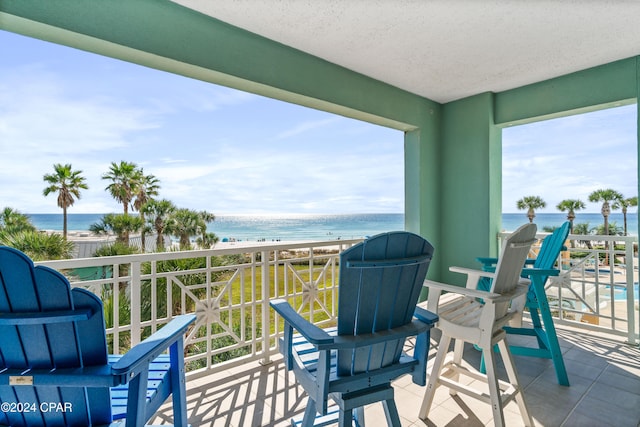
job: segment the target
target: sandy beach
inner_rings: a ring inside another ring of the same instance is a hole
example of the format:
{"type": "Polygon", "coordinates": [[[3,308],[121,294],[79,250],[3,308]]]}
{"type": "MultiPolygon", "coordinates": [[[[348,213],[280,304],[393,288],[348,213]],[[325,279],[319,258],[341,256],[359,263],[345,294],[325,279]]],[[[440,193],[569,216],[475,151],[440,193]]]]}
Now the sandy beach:
{"type": "MultiPolygon", "coordinates": [[[[92,256],[96,249],[101,246],[115,242],[116,234],[100,235],[95,234],[88,230],[69,230],[67,234],[67,239],[72,242],[76,243],[77,251],[76,257],[82,258],[92,256]]],[[[219,241],[210,249],[219,249],[221,250],[279,246],[296,246],[293,250],[300,251],[306,251],[309,247],[313,246],[317,247],[319,240],[308,241],[304,240],[266,240],[262,239],[258,241],[243,240],[219,241]]],[[[327,239],[322,242],[331,242],[335,241],[335,245],[322,246],[324,250],[333,251],[338,251],[343,245],[341,239],[327,239]]],[[[131,244],[140,246],[140,241],[141,235],[137,233],[130,235],[131,244]]],[[[155,246],[155,235],[147,236],[147,247],[151,249],[155,246]]],[[[58,230],[43,230],[49,234],[63,234],[58,230]]],[[[173,246],[179,248],[178,244],[174,241],[173,246]]]]}

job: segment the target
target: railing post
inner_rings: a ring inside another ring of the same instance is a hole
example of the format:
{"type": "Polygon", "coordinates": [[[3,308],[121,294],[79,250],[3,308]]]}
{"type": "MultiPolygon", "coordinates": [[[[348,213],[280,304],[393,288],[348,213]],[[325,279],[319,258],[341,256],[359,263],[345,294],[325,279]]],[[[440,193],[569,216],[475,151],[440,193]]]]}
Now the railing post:
{"type": "Polygon", "coordinates": [[[625,240],[625,266],[626,272],[627,316],[628,342],[631,344],[637,344],[635,336],[635,311],[634,306],[635,302],[634,281],[634,265],[635,261],[633,255],[633,241],[629,240],[625,240]]]}
{"type": "Polygon", "coordinates": [[[269,252],[265,251],[261,251],[262,273],[262,302],[263,300],[262,309],[262,349],[263,357],[260,363],[264,365],[271,363],[270,356],[270,307],[269,303],[270,297],[270,293],[269,286],[270,288],[269,261],[269,252]]]}
{"type": "Polygon", "coordinates": [[[120,354],[119,341],[120,343],[120,317],[119,313],[120,309],[120,284],[119,280],[120,274],[120,264],[115,262],[112,266],[112,274],[113,278],[112,287],[112,294],[113,302],[112,306],[113,330],[113,354],[120,354]]]}
{"type": "Polygon", "coordinates": [[[141,340],[141,262],[132,262],[130,265],[131,272],[130,273],[130,291],[131,293],[130,298],[131,332],[131,346],[138,344],[141,340]]]}

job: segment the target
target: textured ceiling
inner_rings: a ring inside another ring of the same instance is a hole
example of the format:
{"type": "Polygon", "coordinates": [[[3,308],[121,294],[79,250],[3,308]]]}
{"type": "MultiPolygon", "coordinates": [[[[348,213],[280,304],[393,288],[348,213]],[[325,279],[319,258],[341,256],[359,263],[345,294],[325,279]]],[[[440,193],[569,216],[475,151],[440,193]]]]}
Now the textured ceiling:
{"type": "Polygon", "coordinates": [[[175,2],[233,25],[438,102],[446,102],[489,91],[498,92],[640,54],[640,1],[630,0],[607,1],[601,0],[528,1],[522,0],[250,0],[174,0],[175,2]]]}

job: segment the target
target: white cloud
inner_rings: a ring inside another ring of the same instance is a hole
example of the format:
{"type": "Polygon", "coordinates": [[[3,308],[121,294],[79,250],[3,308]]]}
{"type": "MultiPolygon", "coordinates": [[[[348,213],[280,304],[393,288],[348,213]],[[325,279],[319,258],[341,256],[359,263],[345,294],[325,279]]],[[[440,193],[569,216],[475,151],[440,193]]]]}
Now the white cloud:
{"type": "Polygon", "coordinates": [[[274,140],[281,140],[286,139],[324,127],[328,126],[332,124],[338,123],[342,118],[338,116],[312,121],[307,121],[300,123],[289,129],[282,131],[275,136],[274,140]]]}
{"type": "Polygon", "coordinates": [[[53,163],[71,163],[74,169],[82,169],[89,187],[71,209],[75,212],[119,212],[122,207],[103,190],[107,184],[101,177],[112,161],[132,161],[160,179],[160,197],[170,199],[180,206],[211,211],[215,213],[322,212],[402,211],[403,189],[402,133],[306,108],[165,73],[0,31],[0,43],[10,47],[0,61],[0,183],[0,203],[10,203],[24,212],[58,212],[54,197],[42,197],[42,175],[51,171],[53,163]]]}
{"type": "Polygon", "coordinates": [[[556,205],[564,199],[579,199],[586,203],[588,212],[599,212],[600,205],[588,201],[588,194],[600,188],[612,188],[620,192],[626,197],[637,195],[637,152],[636,105],[627,106],[504,129],[503,134],[503,212],[516,212],[516,201],[524,196],[535,195],[542,197],[547,203],[547,207],[540,212],[558,212],[556,205]]]}
{"type": "Polygon", "coordinates": [[[155,129],[158,125],[149,113],[139,108],[128,107],[118,100],[91,96],[77,98],[65,90],[65,84],[44,71],[35,75],[27,68],[19,76],[11,75],[0,76],[0,91],[0,180],[3,184],[0,196],[3,203],[26,212],[56,212],[58,208],[54,197],[43,198],[42,193],[44,186],[43,175],[52,172],[54,163],[71,163],[74,170],[82,170],[90,189],[82,192],[82,198],[71,208],[71,212],[97,212],[110,211],[108,200],[102,195],[94,196],[95,192],[104,188],[105,184],[100,177],[108,168],[108,162],[102,158],[110,154],[132,150],[130,135],[155,129]]]}

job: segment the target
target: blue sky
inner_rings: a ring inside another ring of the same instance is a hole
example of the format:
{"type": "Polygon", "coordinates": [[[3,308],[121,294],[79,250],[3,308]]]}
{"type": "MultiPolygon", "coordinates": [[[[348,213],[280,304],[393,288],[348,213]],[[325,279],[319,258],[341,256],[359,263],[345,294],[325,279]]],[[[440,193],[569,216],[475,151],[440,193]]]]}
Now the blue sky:
{"type": "MultiPolygon", "coordinates": [[[[60,212],[54,196],[42,197],[43,175],[51,172],[53,163],[71,163],[74,169],[81,169],[90,187],[69,211],[73,213],[119,212],[121,207],[103,190],[108,183],[100,178],[112,161],[133,161],[161,180],[160,197],[172,200],[178,206],[224,214],[403,212],[404,201],[403,178],[403,137],[402,132],[202,82],[2,31],[0,33],[0,207],[10,206],[26,213],[60,212]]],[[[580,198],[586,202],[590,191],[609,186],[630,197],[636,190],[635,105],[507,129],[503,137],[503,211],[515,212],[515,201],[525,195],[539,195],[548,202],[547,212],[556,212],[555,205],[564,198],[580,198]]],[[[600,206],[588,203],[588,211],[597,212],[600,206]]]]}
{"type": "MultiPolygon", "coordinates": [[[[588,197],[591,192],[600,189],[613,188],[627,198],[637,196],[637,145],[636,104],[614,108],[503,129],[503,212],[518,212],[515,202],[524,196],[537,195],[543,199],[547,206],[538,212],[559,212],[555,206],[564,199],[579,199],[586,203],[585,212],[600,212],[601,204],[589,202],[588,197]]],[[[629,210],[636,213],[636,207],[629,210]]]]}

